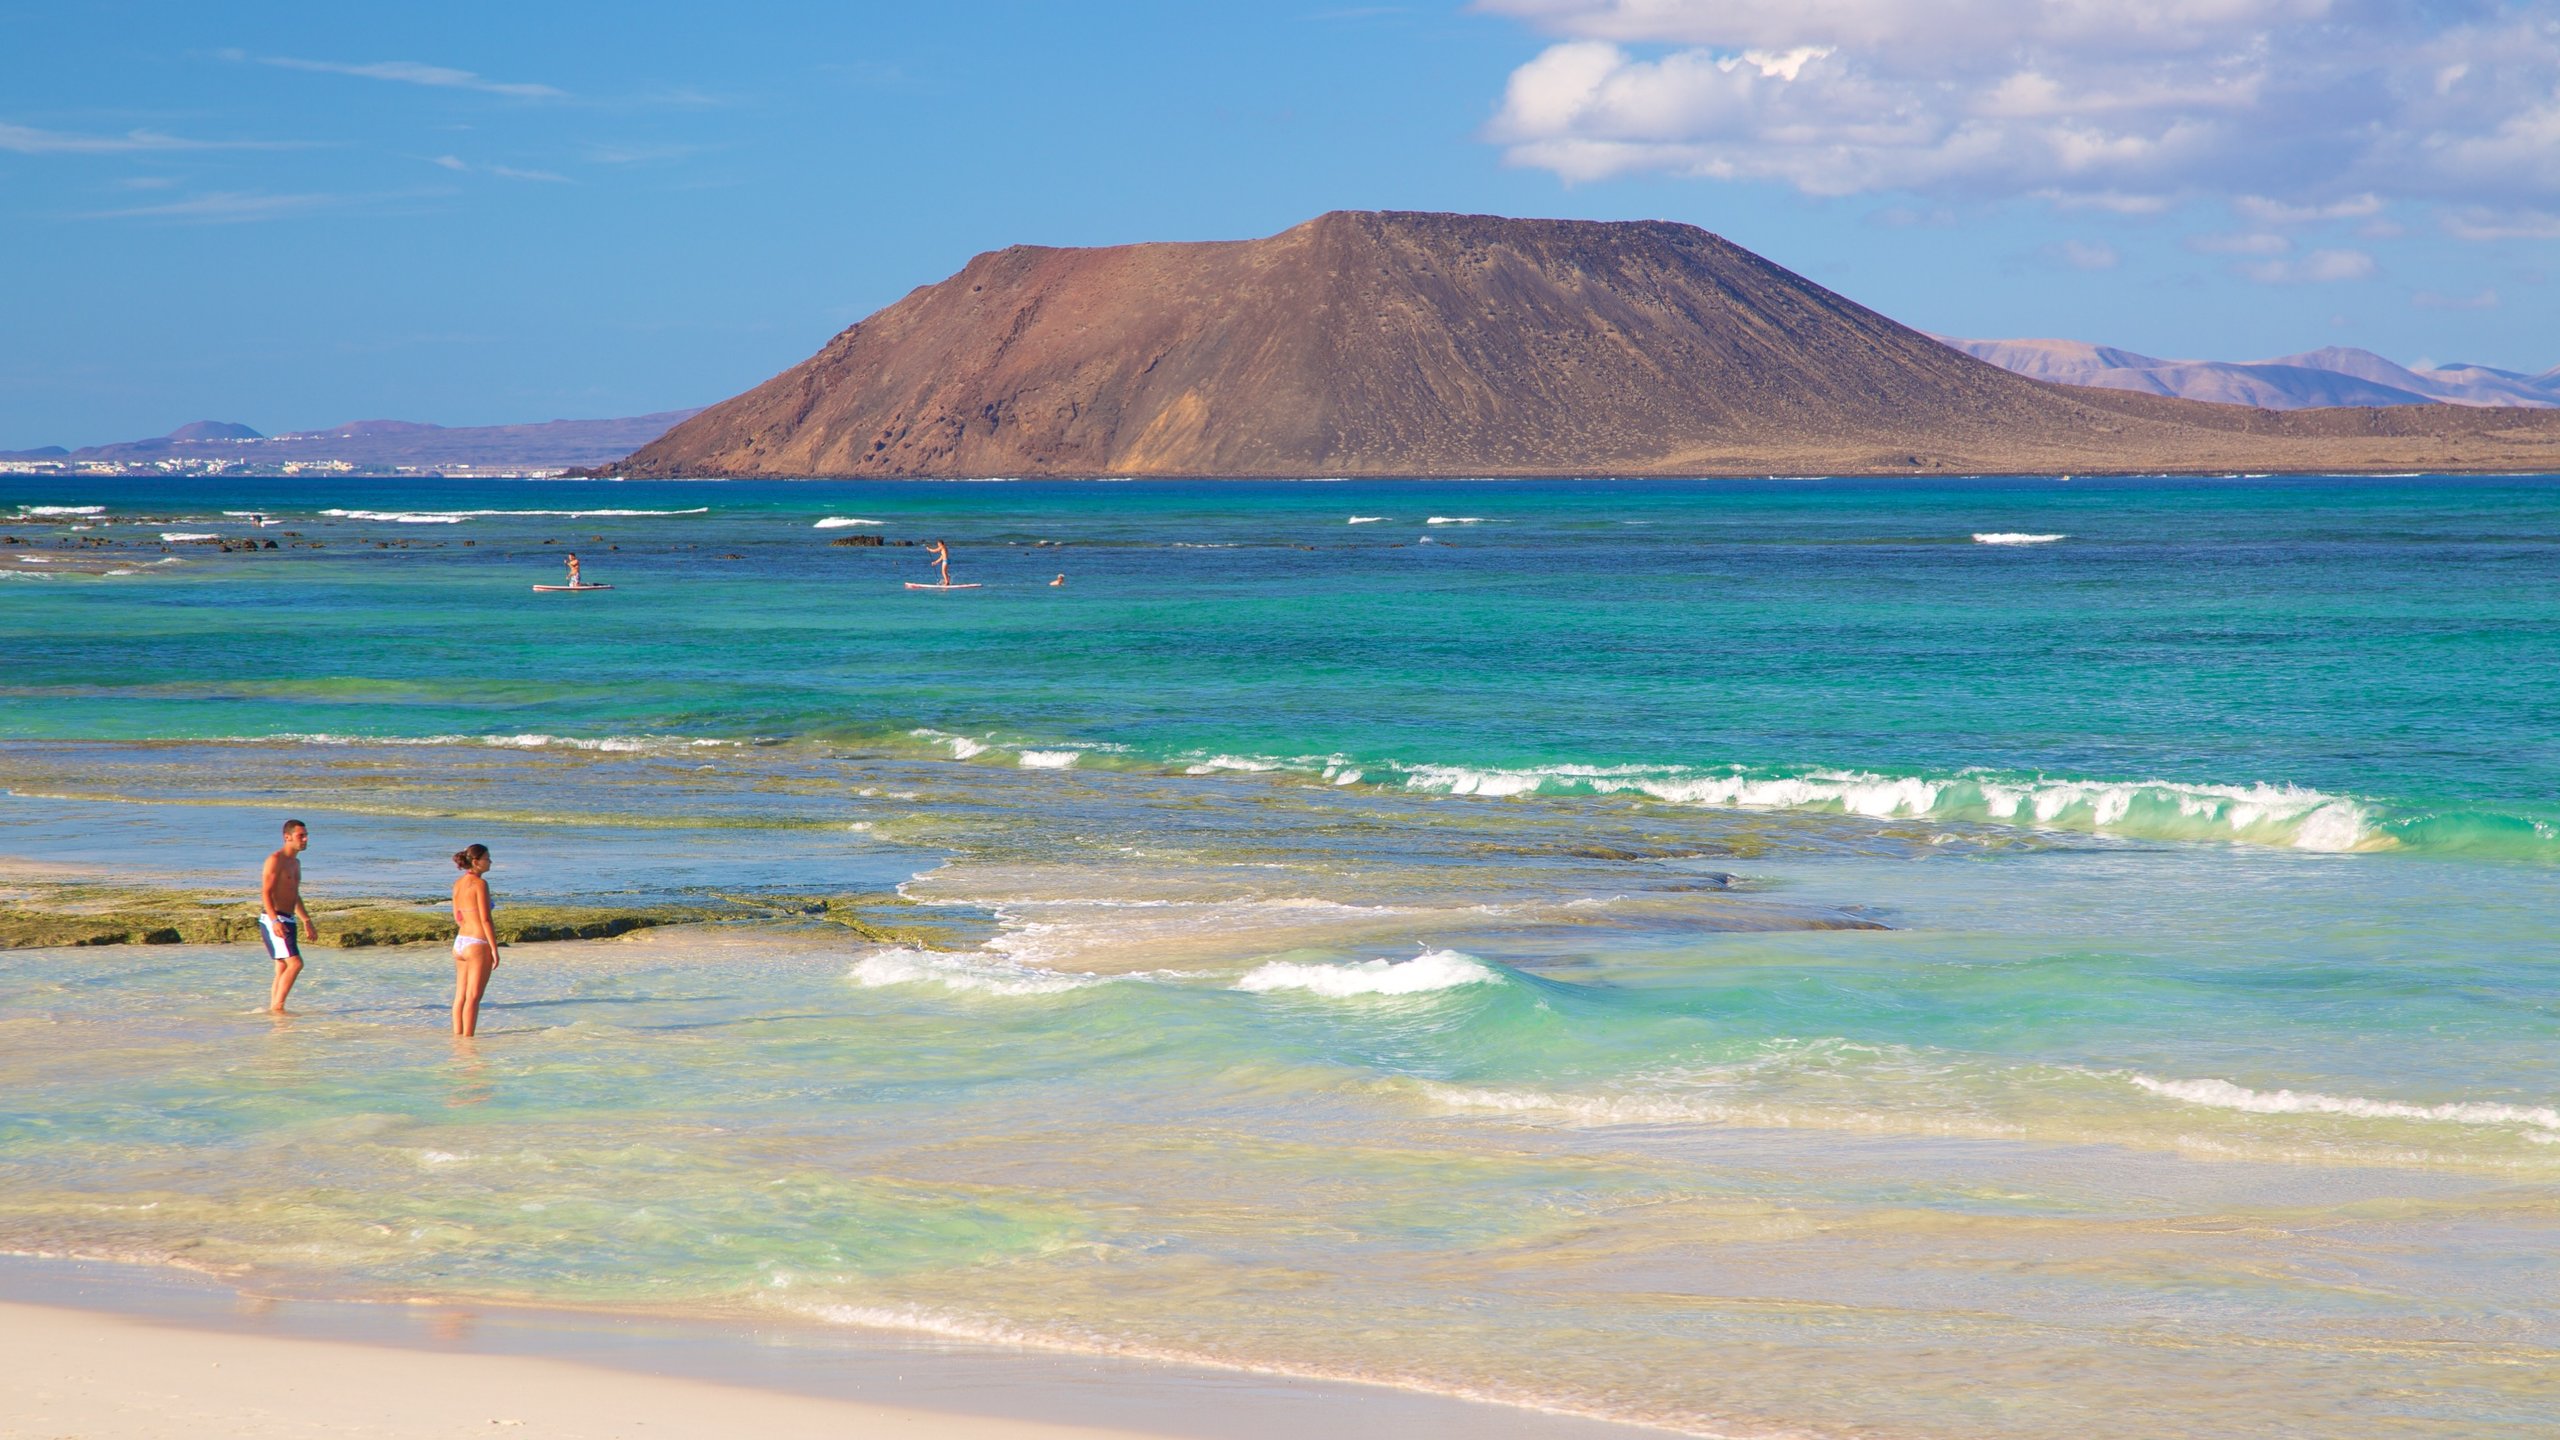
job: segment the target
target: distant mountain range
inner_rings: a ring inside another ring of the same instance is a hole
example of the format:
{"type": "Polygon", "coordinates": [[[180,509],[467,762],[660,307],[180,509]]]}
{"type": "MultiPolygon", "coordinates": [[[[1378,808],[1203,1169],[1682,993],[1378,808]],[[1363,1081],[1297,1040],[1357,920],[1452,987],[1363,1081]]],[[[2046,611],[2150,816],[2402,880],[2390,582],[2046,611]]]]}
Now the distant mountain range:
{"type": "Polygon", "coordinates": [[[524,474],[600,464],[631,453],[698,412],[690,409],[617,419],[564,420],[508,426],[454,427],[394,420],[363,420],[328,429],[266,436],[243,424],[200,420],[159,437],[69,450],[59,447],[0,453],[0,462],[16,462],[13,468],[113,469],[156,472],[333,473],[421,473],[524,474]]]}
{"type": "Polygon", "coordinates": [[[2262,361],[2236,362],[2164,359],[2080,341],[2049,339],[1974,340],[1935,336],[1946,345],[2019,374],[2054,383],[2118,389],[2169,397],[2280,410],[2343,406],[2393,406],[2444,403],[2481,407],[2560,408],[2560,366],[2536,376],[2471,364],[2409,369],[2362,348],[2334,347],[2262,361]]]}

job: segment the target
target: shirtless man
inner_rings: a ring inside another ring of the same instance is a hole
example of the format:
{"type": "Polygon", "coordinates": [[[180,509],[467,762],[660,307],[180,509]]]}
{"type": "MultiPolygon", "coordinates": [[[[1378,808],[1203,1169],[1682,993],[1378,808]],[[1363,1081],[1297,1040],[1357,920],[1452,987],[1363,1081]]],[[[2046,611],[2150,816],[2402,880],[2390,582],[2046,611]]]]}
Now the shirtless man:
{"type": "Polygon", "coordinates": [[[298,856],[309,846],[308,827],[297,819],[284,821],[281,847],[267,858],[262,874],[260,928],[276,968],[271,988],[270,1013],[285,1014],[286,1001],[303,967],[299,940],[319,938],[300,894],[301,866],[298,856]]]}

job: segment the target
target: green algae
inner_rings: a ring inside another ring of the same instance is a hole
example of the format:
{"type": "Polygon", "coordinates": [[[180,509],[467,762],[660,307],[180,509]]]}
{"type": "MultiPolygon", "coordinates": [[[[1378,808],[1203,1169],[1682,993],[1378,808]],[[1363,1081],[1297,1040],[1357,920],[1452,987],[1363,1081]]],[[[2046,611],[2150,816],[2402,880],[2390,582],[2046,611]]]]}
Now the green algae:
{"type": "MultiPolygon", "coordinates": [[[[923,906],[890,893],[774,896],[721,896],[711,903],[625,904],[528,904],[510,901],[494,916],[500,943],[515,944],[610,938],[643,929],[718,922],[785,928],[824,924],[873,943],[925,949],[964,948],[990,927],[983,917],[956,907],[923,906]],[[878,915],[883,910],[899,911],[901,923],[889,923],[878,915]]],[[[258,941],[257,906],[228,895],[138,886],[39,882],[0,890],[0,950],[166,944],[244,944],[258,941]]],[[[353,948],[447,943],[456,930],[442,903],[386,898],[317,901],[310,907],[318,946],[353,948]]]]}
{"type": "MultiPolygon", "coordinates": [[[[55,884],[20,887],[0,903],[0,949],[166,944],[231,944],[257,941],[257,906],[227,896],[139,887],[55,884]]],[[[696,923],[732,917],[732,910],[696,905],[514,905],[497,916],[498,938],[503,944],[605,938],[645,928],[696,923]]],[[[441,943],[451,940],[456,928],[443,910],[412,901],[367,898],[314,903],[314,943],[344,949],[441,943]]]]}

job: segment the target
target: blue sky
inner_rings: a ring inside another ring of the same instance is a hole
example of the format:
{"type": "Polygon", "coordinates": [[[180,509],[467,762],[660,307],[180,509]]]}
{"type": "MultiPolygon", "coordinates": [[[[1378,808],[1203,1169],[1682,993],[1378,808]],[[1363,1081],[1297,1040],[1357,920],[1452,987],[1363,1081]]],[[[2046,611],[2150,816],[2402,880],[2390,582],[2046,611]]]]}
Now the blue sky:
{"type": "Polygon", "coordinates": [[[2538,373],[2560,359],[2560,5],[2377,0],[1485,0],[1473,5],[991,3],[679,6],[0,3],[0,448],[123,440],[211,417],[274,431],[385,416],[461,425],[638,413],[719,400],[806,356],[839,328],[992,247],[1264,235],[1334,207],[1691,221],[1915,326],[1972,337],[2068,336],[2169,356],[2245,359],[2347,343],[2406,360],[2468,360],[2538,373]]]}

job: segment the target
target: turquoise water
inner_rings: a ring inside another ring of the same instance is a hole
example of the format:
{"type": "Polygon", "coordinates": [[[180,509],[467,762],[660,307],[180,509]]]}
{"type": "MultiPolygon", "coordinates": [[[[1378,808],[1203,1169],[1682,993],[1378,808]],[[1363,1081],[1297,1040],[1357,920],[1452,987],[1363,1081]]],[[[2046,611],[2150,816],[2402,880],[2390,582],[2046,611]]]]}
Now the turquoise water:
{"type": "Polygon", "coordinates": [[[867,891],[892,885],[949,926],[946,949],[867,946],[840,930],[730,927],[517,951],[477,1045],[448,1045],[438,953],[320,951],[290,1023],[244,1014],[264,992],[256,955],[179,947],[0,958],[0,1247],[177,1260],[315,1292],[565,1301],[912,1328],[1373,1379],[1727,1434],[2492,1436],[2544,1426],[2560,1379],[2552,1242],[2560,1225],[2560,698],[2560,480],[822,485],[98,480],[5,491],[0,614],[0,855],[79,873],[210,883],[248,875],[283,810],[312,819],[321,893],[438,894],[451,848],[487,839],[502,899],[867,891]],[[535,597],[571,544],[610,593],[535,597]],[[934,537],[977,591],[914,595],[934,537]],[[161,534],[255,534],[280,548],[232,555],[161,534]]]}

